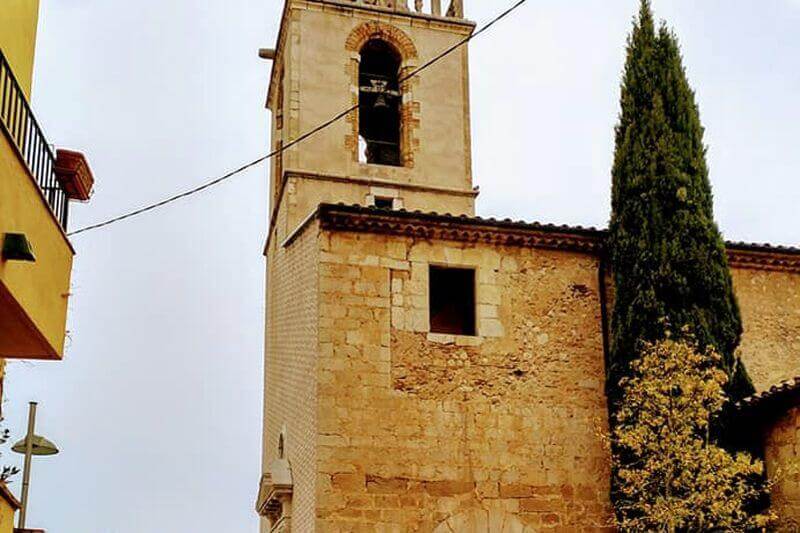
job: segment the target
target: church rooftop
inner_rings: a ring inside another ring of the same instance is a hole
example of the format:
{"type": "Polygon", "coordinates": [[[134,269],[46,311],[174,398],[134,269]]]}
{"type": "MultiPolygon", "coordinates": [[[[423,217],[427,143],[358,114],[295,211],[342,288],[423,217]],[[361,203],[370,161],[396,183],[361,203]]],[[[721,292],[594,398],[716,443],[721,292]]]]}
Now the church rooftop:
{"type": "Polygon", "coordinates": [[[784,412],[788,409],[800,405],[800,376],[783,381],[775,385],[768,389],[754,394],[738,402],[734,406],[734,410],[741,413],[754,414],[768,412],[784,412]]]}
{"type": "MultiPolygon", "coordinates": [[[[325,228],[361,230],[391,233],[402,233],[420,236],[428,233],[441,238],[451,237],[455,240],[473,240],[486,242],[486,232],[506,232],[508,244],[525,244],[522,234],[531,232],[550,235],[552,239],[547,242],[558,248],[574,246],[582,250],[601,251],[608,230],[599,228],[505,219],[489,218],[433,212],[413,211],[401,209],[383,209],[370,206],[325,203],[320,205],[314,218],[319,218],[325,228]]],[[[800,247],[794,247],[761,243],[733,242],[729,241],[725,243],[730,254],[750,253],[759,255],[783,256],[779,263],[783,266],[800,267],[800,247]]]]}

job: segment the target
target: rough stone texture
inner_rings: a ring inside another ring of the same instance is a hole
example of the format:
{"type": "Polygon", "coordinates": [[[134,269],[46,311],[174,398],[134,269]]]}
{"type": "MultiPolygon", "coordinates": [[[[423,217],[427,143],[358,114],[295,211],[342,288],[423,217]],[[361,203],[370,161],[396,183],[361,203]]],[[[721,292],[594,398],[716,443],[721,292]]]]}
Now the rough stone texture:
{"type": "Polygon", "coordinates": [[[530,249],[420,242],[401,237],[323,232],[320,262],[320,349],[318,402],[318,442],[317,529],[321,531],[432,531],[443,524],[484,523],[480,520],[508,521],[508,531],[536,530],[589,531],[603,528],[610,518],[607,455],[597,434],[606,424],[596,259],[590,256],[530,249]],[[477,268],[478,336],[456,337],[428,334],[427,273],[430,264],[477,268]]]}
{"type": "Polygon", "coordinates": [[[733,275],[736,293],[741,308],[745,332],[741,346],[742,357],[758,391],[762,391],[783,381],[800,375],[800,273],[786,271],[733,268],[733,275]]]}
{"type": "Polygon", "coordinates": [[[780,524],[779,531],[795,532],[800,531],[800,407],[795,407],[784,414],[772,425],[765,436],[767,469],[773,475],[781,473],[773,489],[772,498],[772,504],[773,508],[780,518],[780,524]]]}
{"type": "MultiPolygon", "coordinates": [[[[268,354],[267,451],[283,423],[289,428],[288,455],[295,474],[294,520],[313,517],[317,531],[448,531],[499,523],[508,531],[589,531],[605,529],[610,521],[608,455],[596,434],[607,427],[597,258],[594,254],[497,245],[419,240],[406,236],[321,230],[314,221],[285,243],[269,250],[272,271],[271,330],[268,354]],[[433,334],[429,332],[428,273],[430,264],[476,269],[476,337],[433,334]],[[312,445],[291,448],[295,438],[305,438],[312,445]],[[316,497],[302,500],[310,490],[316,497]]],[[[797,273],[735,268],[734,277],[746,324],[743,351],[760,389],[783,373],[793,375],[795,362],[780,339],[795,328],[797,273]],[[769,306],[770,290],[787,297],[787,306],[769,306]],[[759,346],[772,346],[774,358],[762,358],[759,346]]],[[[767,445],[770,469],[789,461],[787,439],[793,432],[778,424],[767,445]]],[[[779,486],[775,502],[788,520],[800,516],[800,510],[783,503],[794,487],[779,486]]]]}
{"type": "MultiPolygon", "coordinates": [[[[315,231],[309,231],[298,237],[291,247],[273,247],[268,255],[267,290],[267,316],[265,368],[265,414],[262,471],[266,471],[272,461],[278,457],[278,441],[282,428],[286,428],[285,448],[287,457],[291,458],[295,485],[293,522],[298,531],[313,531],[315,502],[316,410],[318,331],[318,262],[319,248],[315,231]]],[[[262,519],[262,531],[268,531],[266,521],[262,519]]]]}

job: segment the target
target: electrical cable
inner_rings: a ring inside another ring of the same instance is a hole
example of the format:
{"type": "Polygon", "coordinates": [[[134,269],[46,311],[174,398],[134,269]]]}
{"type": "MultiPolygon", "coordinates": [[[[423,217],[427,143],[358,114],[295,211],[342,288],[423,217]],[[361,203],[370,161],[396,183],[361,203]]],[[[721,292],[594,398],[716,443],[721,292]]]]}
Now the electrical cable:
{"type": "MultiPolygon", "coordinates": [[[[261,157],[198,186],[167,198],[96,224],[89,225],[68,233],[69,237],[90,231],[102,228],[156,209],[176,201],[201,192],[227,180],[285,151],[337,122],[359,108],[360,103],[350,107],[277,149],[261,157]]],[[[498,15],[478,30],[456,43],[398,80],[400,84],[416,76],[480,35],[509,15],[524,4],[528,0],[519,0],[510,7],[498,15]]]]}

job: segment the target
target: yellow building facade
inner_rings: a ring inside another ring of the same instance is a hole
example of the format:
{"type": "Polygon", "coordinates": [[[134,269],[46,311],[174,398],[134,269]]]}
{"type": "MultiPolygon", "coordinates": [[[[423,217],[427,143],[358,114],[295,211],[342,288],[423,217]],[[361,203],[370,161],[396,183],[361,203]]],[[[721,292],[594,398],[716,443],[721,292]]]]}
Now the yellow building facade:
{"type": "MultiPolygon", "coordinates": [[[[598,435],[607,429],[605,366],[613,289],[604,256],[604,230],[477,219],[471,167],[468,48],[462,47],[410,80],[406,75],[471,34],[475,26],[464,17],[462,2],[408,2],[393,0],[287,0],[276,50],[263,54],[274,59],[268,101],[272,116],[273,149],[284,146],[350,107],[346,117],[272,159],[271,216],[266,248],[266,305],[263,464],[256,506],[264,532],[414,531],[443,533],[462,532],[610,531],[610,456],[598,435]]],[[[727,250],[745,326],[741,355],[760,392],[800,372],[800,250],[730,243],[727,250]]]]}
{"type": "Polygon", "coordinates": [[[31,92],[39,11],[39,0],[4,0],[3,8],[0,12],[0,27],[3,31],[0,35],[0,45],[15,74],[25,96],[29,99],[31,92]]]}
{"type": "Polygon", "coordinates": [[[14,533],[14,521],[16,512],[20,509],[21,504],[11,492],[5,483],[0,483],[0,533],[14,533]]]}
{"type": "Polygon", "coordinates": [[[38,13],[38,0],[7,0],[0,11],[0,167],[0,302],[0,358],[59,359],[63,356],[68,298],[74,250],[66,234],[70,201],[88,200],[93,180],[83,155],[62,150],[53,151],[43,133],[30,104],[38,13]]]}

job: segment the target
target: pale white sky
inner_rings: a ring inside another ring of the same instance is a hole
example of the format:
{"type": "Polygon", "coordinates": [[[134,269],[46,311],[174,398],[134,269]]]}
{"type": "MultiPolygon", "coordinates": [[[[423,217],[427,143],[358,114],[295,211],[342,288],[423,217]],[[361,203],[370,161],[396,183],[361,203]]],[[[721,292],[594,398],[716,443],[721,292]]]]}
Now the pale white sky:
{"type": "MultiPolygon", "coordinates": [[[[264,277],[263,245],[266,215],[266,170],[262,166],[206,193],[157,212],[73,239],[77,251],[69,323],[71,341],[63,363],[11,363],[6,388],[7,425],[19,439],[29,398],[41,401],[38,431],[60,444],[62,455],[35,460],[29,525],[70,533],[205,533],[257,531],[253,507],[260,470],[264,277]]],[[[269,65],[256,57],[258,47],[274,45],[281,6],[279,0],[42,0],[33,107],[52,144],[86,151],[99,184],[91,204],[73,208],[72,227],[95,222],[193,186],[259,156],[268,150],[268,114],[263,108],[269,65]]],[[[471,55],[474,162],[481,215],[604,227],[608,217],[610,170],[625,40],[639,0],[530,0],[520,12],[474,42],[471,55]]],[[[719,223],[727,239],[800,244],[800,149],[800,68],[800,4],[795,0],[654,0],[656,15],[669,21],[681,39],[691,83],[696,89],[705,126],[719,223]]],[[[488,20],[512,0],[466,0],[466,12],[477,22],[488,20]]],[[[19,458],[7,451],[2,460],[15,463],[19,458]]]]}

